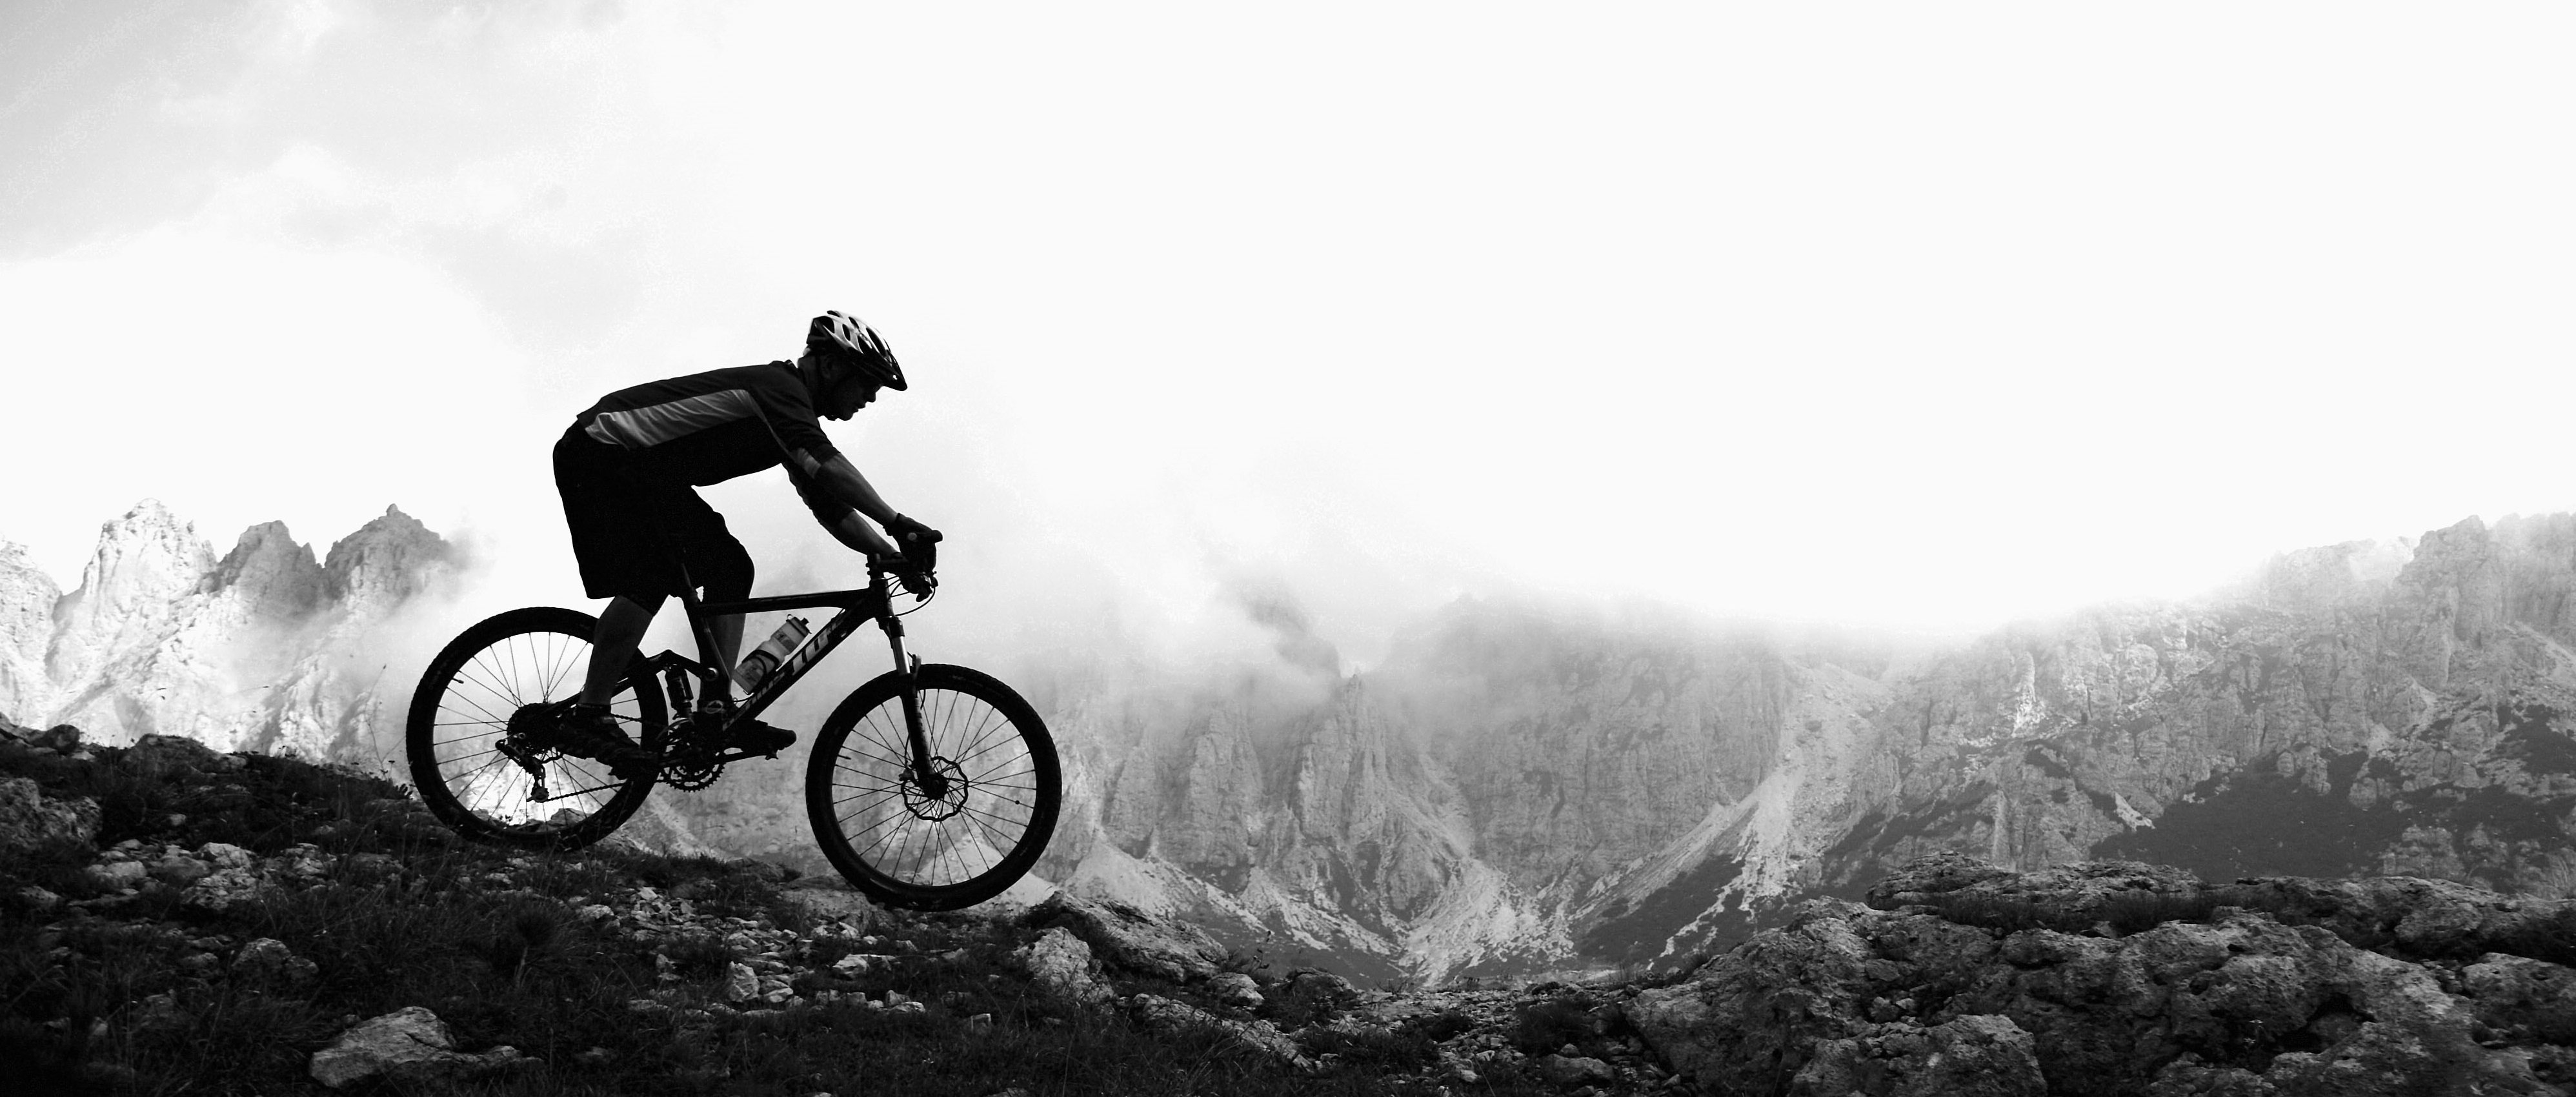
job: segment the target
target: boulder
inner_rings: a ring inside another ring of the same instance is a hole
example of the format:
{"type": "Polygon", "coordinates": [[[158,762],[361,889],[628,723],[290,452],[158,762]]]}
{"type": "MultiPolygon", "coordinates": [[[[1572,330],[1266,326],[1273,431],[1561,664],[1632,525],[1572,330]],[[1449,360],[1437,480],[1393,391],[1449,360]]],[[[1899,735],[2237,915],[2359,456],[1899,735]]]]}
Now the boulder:
{"type": "Polygon", "coordinates": [[[1249,975],[1236,972],[1222,972],[1210,977],[1207,981],[1208,990],[1226,1004],[1245,1009],[1254,1009],[1263,1004],[1264,998],[1259,991],[1257,981],[1249,975]]]}
{"type": "Polygon", "coordinates": [[[820,919],[839,919],[863,930],[873,924],[878,916],[874,905],[842,880],[827,876],[806,876],[793,881],[780,890],[782,897],[808,914],[820,919]]]}
{"type": "Polygon", "coordinates": [[[240,759],[221,754],[192,739],[168,734],[148,734],[123,752],[119,764],[143,776],[162,777],[192,772],[209,773],[241,768],[244,764],[240,759]]]}
{"type": "Polygon", "coordinates": [[[364,1021],[341,1035],[332,1046],[313,1055],[308,1066],[311,1077],[334,1090],[364,1079],[382,1076],[408,1081],[428,1081],[475,1077],[527,1063],[514,1048],[503,1046],[478,1054],[457,1053],[449,1028],[429,1009],[414,1006],[364,1021]]]}
{"type": "Polygon", "coordinates": [[[88,866],[83,874],[92,885],[105,890],[115,890],[139,885],[148,875],[147,867],[136,861],[121,860],[117,861],[105,861],[88,866]]]}
{"type": "Polygon", "coordinates": [[[1113,992],[1092,975],[1092,952],[1084,941],[1063,927],[1049,927],[1035,942],[1013,954],[1042,990],[1059,999],[1077,1005],[1097,1004],[1113,997],[1113,992]]]}
{"type": "MultiPolygon", "coordinates": [[[[1711,1090],[1755,1094],[2057,1094],[2069,1097],[2158,1097],[2219,1094],[2325,1095],[2559,1092],[2533,1066],[2542,1049],[2480,1046],[2561,1023],[2569,970],[2512,957],[2490,956],[2456,978],[2439,966],[2363,949],[2321,925],[2286,925],[2268,914],[2230,906],[2209,907],[2207,919],[2168,921],[2130,934],[2095,919],[2089,931],[2071,932],[2012,918],[2027,928],[1958,924],[1928,912],[1940,904],[1904,903],[1895,913],[1819,899],[1673,986],[1641,990],[1627,1006],[1628,1020],[1669,1063],[1711,1090]]],[[[2060,912],[2073,925],[2135,893],[2164,894],[2184,883],[2157,866],[2092,865],[2024,874],[1996,873],[1948,858],[1872,897],[1979,892],[2020,898],[2026,908],[1970,907],[1968,916],[2032,909],[2060,912]]],[[[2488,900],[2410,884],[2342,893],[2382,915],[2405,906],[2390,895],[2431,900],[2411,909],[2479,910],[2488,900]]],[[[2461,933],[2485,923],[2453,919],[2461,933]]]]}
{"type": "Polygon", "coordinates": [[[195,856],[206,861],[217,869],[238,869],[251,867],[255,859],[249,850],[239,846],[218,842],[206,842],[195,851],[195,856]]]}
{"type": "Polygon", "coordinates": [[[2007,1017],[1971,1014],[1928,1029],[1909,1023],[1888,1024],[1867,1035],[1824,1042],[1791,1082],[1787,1092],[1797,1097],[1843,1097],[1854,1092],[1879,1097],[2046,1097],[2048,1089],[2035,1055],[2033,1038],[2007,1017]]]}
{"type": "Polygon", "coordinates": [[[174,853],[157,860],[148,870],[151,877],[171,886],[183,889],[212,873],[213,869],[207,862],[181,853],[174,853]]]}
{"type": "Polygon", "coordinates": [[[220,913],[241,905],[257,902],[271,890],[270,886],[255,870],[248,868],[226,868],[212,872],[189,886],[182,894],[182,905],[190,909],[210,913],[220,913]]]}
{"type": "Polygon", "coordinates": [[[1224,947],[1195,925],[1159,920],[1123,903],[1085,901],[1060,891],[1031,909],[1025,919],[1032,926],[1063,926],[1082,938],[1105,963],[1178,982],[1216,975],[1228,955],[1224,947]]]}
{"type": "Polygon", "coordinates": [[[311,982],[319,971],[314,961],[294,954],[283,942],[270,938],[259,938],[244,944],[236,954],[230,966],[234,978],[247,986],[270,991],[292,990],[311,982]]]}
{"type": "Polygon", "coordinates": [[[1189,1004],[1147,993],[1139,993],[1126,1000],[1129,1013],[1139,1025],[1151,1031],[1169,1033],[1193,1029],[1208,1029],[1226,1034],[1242,1047],[1271,1056],[1302,1071],[1311,1072],[1316,1065],[1274,1026],[1265,1021],[1242,1022],[1220,1018],[1189,1004]]]}
{"type": "Polygon", "coordinates": [[[59,798],[46,795],[33,780],[12,777],[0,779],[0,854],[16,854],[44,844],[68,841],[86,844],[96,842],[101,813],[95,801],[85,798],[59,798]]]}
{"type": "Polygon", "coordinates": [[[1281,998],[1303,1014],[1320,1017],[1329,1017],[1355,1004],[1360,996],[1358,990],[1344,977],[1314,968],[1301,968],[1292,971],[1283,982],[1279,992],[1281,998]]]}
{"type": "Polygon", "coordinates": [[[2524,957],[2490,953],[2461,971],[2462,990],[2472,1001],[2477,1019],[2490,1028],[2513,1037],[2562,1046],[2576,1045],[2576,969],[2524,957]]]}
{"type": "Polygon", "coordinates": [[[79,727],[69,724],[58,724],[34,736],[30,741],[35,746],[55,751],[67,756],[81,752],[83,735],[79,727]]]}
{"type": "Polygon", "coordinates": [[[722,996],[727,1003],[738,1004],[759,997],[762,993],[757,974],[747,965],[738,961],[728,963],[726,980],[722,989],[722,996]]]}
{"type": "Polygon", "coordinates": [[[1626,1007],[1631,1024],[1676,1070],[1722,1092],[1752,1078],[1785,1081],[1796,1074],[1818,1045],[1859,1035],[1866,1029],[1865,1002],[1900,980],[1874,978],[1870,965],[1880,957],[1853,924],[1870,913],[1846,901],[1820,900],[1807,904],[1782,928],[1765,931],[1705,965],[1686,982],[1640,992],[1626,1007]]]}
{"type": "Polygon", "coordinates": [[[1598,1058],[1550,1054],[1534,1060],[1534,1065],[1542,1077],[1563,1088],[1591,1084],[1605,1084],[1615,1080],[1617,1074],[1608,1063],[1598,1058]]]}

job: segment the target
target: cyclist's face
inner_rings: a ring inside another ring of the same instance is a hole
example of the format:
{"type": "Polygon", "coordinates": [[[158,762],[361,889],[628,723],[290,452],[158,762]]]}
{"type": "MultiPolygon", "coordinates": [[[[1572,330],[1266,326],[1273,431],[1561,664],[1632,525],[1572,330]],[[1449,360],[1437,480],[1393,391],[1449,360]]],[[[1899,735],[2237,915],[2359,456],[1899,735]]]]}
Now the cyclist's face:
{"type": "Polygon", "coordinates": [[[832,388],[823,410],[826,417],[836,420],[847,420],[858,410],[868,405],[878,394],[880,386],[859,376],[845,376],[832,388]]]}

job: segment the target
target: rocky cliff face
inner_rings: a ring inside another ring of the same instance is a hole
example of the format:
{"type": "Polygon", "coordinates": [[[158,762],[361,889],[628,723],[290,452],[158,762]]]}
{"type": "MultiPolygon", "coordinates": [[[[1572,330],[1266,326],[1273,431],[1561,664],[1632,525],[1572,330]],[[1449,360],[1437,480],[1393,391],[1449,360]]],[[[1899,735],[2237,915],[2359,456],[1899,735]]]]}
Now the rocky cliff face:
{"type": "MultiPolygon", "coordinates": [[[[2464,523],[2395,544],[2349,544],[2285,554],[2240,588],[2192,602],[2108,606],[1931,652],[1746,626],[1588,616],[1464,600],[1400,636],[1384,666],[1350,677],[1285,597],[1247,601],[1247,617],[1276,635],[1275,660],[1219,673],[1100,663],[1012,670],[1056,733],[1069,799],[1041,876],[1076,893],[1197,920],[1231,944],[1359,975],[1434,978],[1661,961],[1736,942],[1820,894],[1856,899],[1867,882],[1921,855],[1956,850],[2024,871],[2106,857],[2175,865],[2204,877],[2414,875],[2532,896],[2576,896],[2576,739],[2576,515],[2464,523]]],[[[110,739],[173,729],[219,746],[343,750],[377,714],[376,683],[339,658],[448,566],[438,538],[394,511],[315,559],[276,526],[254,528],[220,559],[165,513],[146,507],[110,526],[79,590],[63,598],[6,552],[0,563],[0,712],[80,723],[110,739]]],[[[657,795],[671,823],[730,853],[797,859],[818,870],[794,780],[735,778],[702,793],[657,795]]]]}
{"type": "MultiPolygon", "coordinates": [[[[1782,887],[1745,896],[1760,911],[1812,893],[1854,895],[1866,881],[1919,854],[1954,849],[2027,870],[2100,856],[2162,861],[2206,876],[2408,874],[2551,898],[2576,892],[2576,855],[2567,836],[2576,797],[2576,747],[2567,718],[2576,676],[2568,598],[2576,586],[2576,519],[2550,515],[2487,526],[2475,519],[2396,545],[2348,544],[2284,555],[2244,588],[2192,604],[2116,606],[2008,630],[1891,677],[1848,753],[1859,761],[1841,819],[1814,833],[1815,855],[1793,869],[1782,887]]],[[[1727,941],[1745,923],[1710,917],[1688,885],[1647,897],[1666,913],[1591,940],[1602,952],[1639,959],[1727,941]]]]}
{"type": "Polygon", "coordinates": [[[1431,978],[1552,965],[1667,961],[1738,940],[1810,896],[1846,895],[1916,855],[1959,850],[2027,871],[2105,856],[2176,864],[2204,876],[2404,874],[2538,896],[2576,895],[2576,747],[2566,713],[2576,712],[2576,516],[2462,523],[2409,542],[2340,545],[2283,555],[2241,588],[2189,603],[2114,606],[2013,628],[1950,650],[1902,655],[1865,642],[1706,626],[1590,620],[1463,602],[1402,640],[1385,667],[1346,681],[1300,716],[1218,719],[1216,700],[1164,717],[1162,732],[1103,731],[1095,701],[1061,737],[1095,745],[1077,796],[1099,809],[1089,847],[1067,846],[1072,886],[1128,899],[1187,891],[1200,918],[1238,900],[1272,932],[1331,923],[1355,928],[1316,943],[1367,949],[1431,978]]]}
{"type": "Polygon", "coordinates": [[[181,735],[217,747],[372,760],[382,701],[402,704],[409,682],[382,698],[373,668],[359,665],[403,602],[453,570],[453,553],[443,540],[395,508],[333,546],[321,562],[278,522],[252,527],[219,559],[189,523],[149,500],[105,527],[77,590],[56,597],[50,580],[26,567],[14,549],[0,554],[0,628],[6,628],[7,653],[0,655],[0,712],[28,724],[76,723],[93,740],[115,746],[155,732],[181,735]]]}

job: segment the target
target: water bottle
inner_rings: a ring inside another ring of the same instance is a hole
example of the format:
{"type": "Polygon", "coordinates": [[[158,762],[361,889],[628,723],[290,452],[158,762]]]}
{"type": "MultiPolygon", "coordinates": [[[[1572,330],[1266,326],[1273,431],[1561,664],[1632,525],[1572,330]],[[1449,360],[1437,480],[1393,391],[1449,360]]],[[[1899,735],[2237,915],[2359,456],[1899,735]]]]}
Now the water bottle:
{"type": "Polygon", "coordinates": [[[734,672],[735,681],[748,693],[755,692],[783,660],[803,642],[810,632],[807,622],[803,619],[791,616],[758,648],[740,660],[734,672]]]}

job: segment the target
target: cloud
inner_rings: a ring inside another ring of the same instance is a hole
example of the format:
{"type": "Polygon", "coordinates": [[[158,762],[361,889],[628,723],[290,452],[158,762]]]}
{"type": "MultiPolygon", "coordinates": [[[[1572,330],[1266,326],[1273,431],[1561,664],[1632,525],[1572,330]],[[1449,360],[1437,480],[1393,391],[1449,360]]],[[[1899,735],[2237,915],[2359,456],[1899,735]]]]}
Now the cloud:
{"type": "MultiPolygon", "coordinates": [[[[1364,665],[1390,624],[1466,590],[1527,587],[1584,600],[1647,595],[1717,612],[1961,629],[2109,595],[2189,591],[2275,549],[2572,502],[2542,433],[2489,429],[2498,393],[2533,408],[2573,397],[2553,263],[2575,240],[2564,151],[2512,136],[2562,128],[2570,76],[2539,48],[2550,27],[2180,10],[2149,17],[1999,7],[1851,20],[1798,12],[1311,7],[1264,14],[1162,4],[995,12],[788,6],[707,10],[561,4],[421,8],[259,5],[161,27],[92,16],[33,34],[66,62],[14,67],[0,130],[31,154],[0,170],[0,351],[29,407],[88,409],[111,384],[133,407],[25,423],[18,445],[90,459],[8,520],[58,575],[92,521],[152,493],[222,529],[272,517],[332,530],[392,501],[570,583],[542,447],[589,400],[628,383],[792,354],[805,316],[851,308],[885,330],[921,383],[835,432],[896,503],[956,532],[944,643],[1071,644],[1107,619],[1139,632],[1232,613],[1226,584],[1245,566],[1280,574],[1347,658],[1364,665]],[[2476,447],[2427,459],[2414,440],[2458,437],[2476,447]]],[[[846,576],[848,565],[772,477],[710,491],[780,580],[846,576]]]]}

